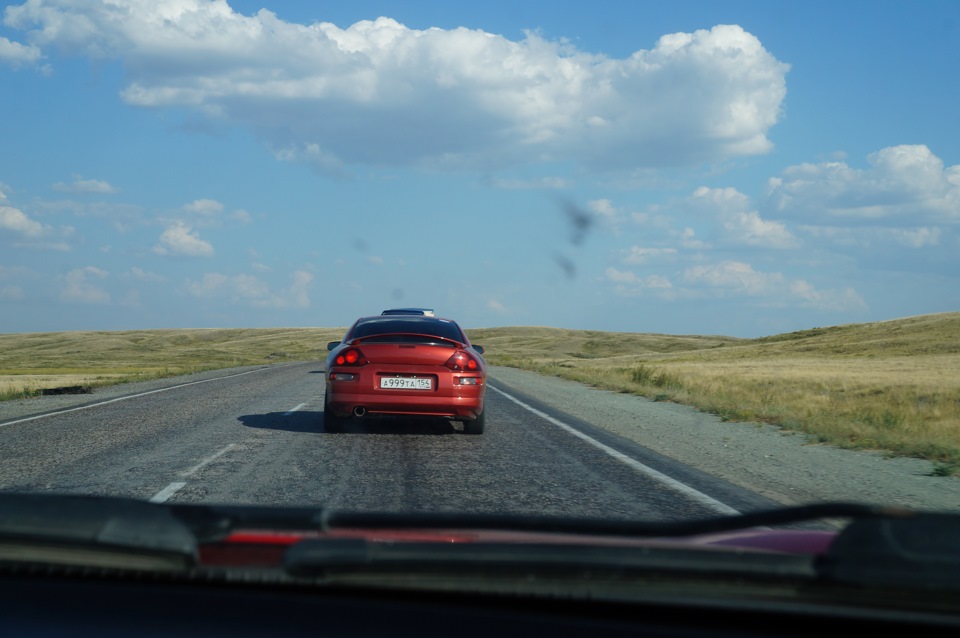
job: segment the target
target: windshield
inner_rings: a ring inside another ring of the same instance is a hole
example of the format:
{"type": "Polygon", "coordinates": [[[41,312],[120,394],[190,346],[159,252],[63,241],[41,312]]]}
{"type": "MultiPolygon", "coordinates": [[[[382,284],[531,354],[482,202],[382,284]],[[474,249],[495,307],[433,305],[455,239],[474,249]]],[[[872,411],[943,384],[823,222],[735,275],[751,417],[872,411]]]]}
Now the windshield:
{"type": "Polygon", "coordinates": [[[960,512],[960,140],[956,124],[960,106],[960,3],[757,2],[310,2],[269,0],[31,1],[4,2],[0,24],[0,491],[120,496],[156,503],[315,506],[357,512],[529,515],[656,522],[690,521],[791,505],[849,502],[960,512]],[[430,335],[458,343],[436,344],[398,334],[430,335]]]}

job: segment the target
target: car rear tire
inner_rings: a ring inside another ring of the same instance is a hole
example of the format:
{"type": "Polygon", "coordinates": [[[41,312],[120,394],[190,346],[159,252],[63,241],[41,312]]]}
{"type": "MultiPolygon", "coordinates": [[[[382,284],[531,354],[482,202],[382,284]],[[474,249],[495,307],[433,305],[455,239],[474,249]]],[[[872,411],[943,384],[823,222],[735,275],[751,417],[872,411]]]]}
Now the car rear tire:
{"type": "Polygon", "coordinates": [[[484,433],[485,423],[485,411],[480,413],[476,419],[468,421],[464,421],[464,434],[478,435],[484,433]]]}
{"type": "Polygon", "coordinates": [[[340,433],[344,431],[345,427],[346,419],[333,414],[328,405],[326,391],[325,396],[323,418],[324,431],[328,433],[340,433]]]}

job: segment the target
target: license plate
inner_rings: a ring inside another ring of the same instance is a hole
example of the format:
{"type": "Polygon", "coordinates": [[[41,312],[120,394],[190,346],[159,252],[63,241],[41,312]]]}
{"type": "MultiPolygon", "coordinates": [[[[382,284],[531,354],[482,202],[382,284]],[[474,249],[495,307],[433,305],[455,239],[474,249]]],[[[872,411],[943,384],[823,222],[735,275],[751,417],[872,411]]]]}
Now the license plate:
{"type": "Polygon", "coordinates": [[[398,389],[421,390],[432,390],[432,379],[428,378],[392,377],[380,377],[380,389],[398,389]]]}

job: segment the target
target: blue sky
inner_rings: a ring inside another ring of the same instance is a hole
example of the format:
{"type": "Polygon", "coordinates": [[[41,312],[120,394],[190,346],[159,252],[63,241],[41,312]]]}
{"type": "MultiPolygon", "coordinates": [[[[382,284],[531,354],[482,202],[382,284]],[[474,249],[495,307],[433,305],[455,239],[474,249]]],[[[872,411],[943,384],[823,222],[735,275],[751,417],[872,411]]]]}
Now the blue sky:
{"type": "Polygon", "coordinates": [[[341,326],[388,306],[429,306],[469,327],[537,325],[617,331],[758,336],[806,328],[960,310],[960,82],[960,2],[944,2],[483,2],[206,2],[198,0],[33,1],[4,4],[0,33],[0,332],[199,327],[341,326]]]}

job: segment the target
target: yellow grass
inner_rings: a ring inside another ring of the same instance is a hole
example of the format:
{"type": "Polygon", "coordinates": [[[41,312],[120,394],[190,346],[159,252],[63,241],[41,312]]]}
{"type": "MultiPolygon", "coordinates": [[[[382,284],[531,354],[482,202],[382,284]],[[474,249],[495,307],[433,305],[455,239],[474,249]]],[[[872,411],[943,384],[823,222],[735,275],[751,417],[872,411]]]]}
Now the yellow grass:
{"type": "Polygon", "coordinates": [[[731,420],[768,422],[810,434],[813,440],[851,448],[884,450],[892,454],[915,456],[936,461],[938,474],[960,473],[960,313],[947,313],[893,321],[815,329],[752,340],[740,340],[717,337],[668,337],[661,335],[611,335],[589,338],[582,333],[549,329],[526,329],[535,346],[531,348],[505,331],[480,331],[472,337],[479,343],[489,342],[501,345],[487,357],[492,362],[553,374],[603,388],[689,404],[731,420]]]}
{"type": "Polygon", "coordinates": [[[83,385],[98,386],[130,381],[158,378],[218,368],[268,364],[325,358],[327,342],[341,338],[345,330],[341,328],[280,328],[276,329],[218,329],[0,334],[0,400],[34,395],[43,388],[83,385]]]}

